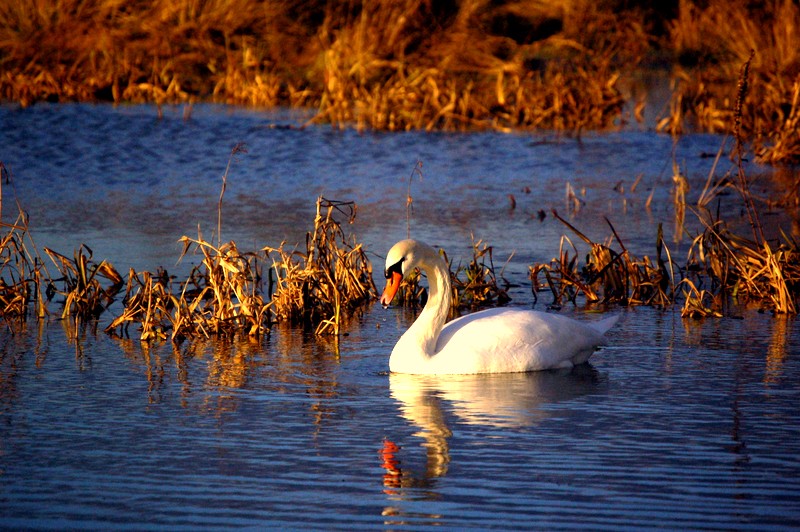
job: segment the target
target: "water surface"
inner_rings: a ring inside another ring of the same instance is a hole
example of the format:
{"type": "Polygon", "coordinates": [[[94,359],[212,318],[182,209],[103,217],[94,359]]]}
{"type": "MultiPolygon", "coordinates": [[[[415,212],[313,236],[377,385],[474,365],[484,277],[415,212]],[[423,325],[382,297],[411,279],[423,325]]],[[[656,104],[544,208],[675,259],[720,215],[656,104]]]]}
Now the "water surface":
{"type": "MultiPolygon", "coordinates": [[[[591,363],[567,372],[431,378],[388,375],[388,354],[414,313],[375,306],[354,319],[338,342],[280,326],[260,340],[198,340],[175,347],[112,339],[100,332],[111,316],[103,316],[98,325],[75,329],[69,322],[27,323],[27,330],[0,329],[0,523],[3,528],[217,529],[222,528],[466,528],[611,529],[647,527],[792,530],[800,527],[800,332],[796,319],[743,310],[739,319],[682,320],[676,312],[642,308],[613,310],[623,316],[591,363]]],[[[302,241],[312,222],[316,195],[359,203],[354,230],[380,271],[385,250],[406,234],[405,201],[409,177],[416,162],[423,161],[423,180],[414,177],[412,235],[444,247],[452,258],[467,260],[472,234],[494,245],[496,264],[514,253],[505,270],[516,306],[532,306],[526,265],[554,257],[565,228],[550,215],[540,222],[536,213],[556,208],[595,240],[608,237],[607,216],[635,254],[652,254],[658,222],[671,238],[675,217],[671,198],[673,158],[685,169],[693,199],[700,194],[722,138],[697,134],[677,141],[642,129],[571,139],[552,135],[450,134],[361,134],[318,127],[301,130],[278,127],[301,121],[295,116],[197,105],[186,121],[180,109],[167,109],[162,120],[150,106],[38,105],[26,110],[0,106],[0,159],[12,171],[13,184],[3,183],[3,221],[14,217],[13,192],[29,217],[33,240],[68,255],[83,242],[122,271],[163,267],[180,271],[178,237],[215,231],[221,180],[234,144],[246,141],[248,150],[232,164],[223,203],[223,239],[235,239],[242,249],[302,241]],[[579,194],[581,208],[571,211],[565,195],[567,183],[579,194]]],[[[728,196],[721,205],[734,225],[743,224],[737,198],[728,196]]],[[[589,321],[603,316],[566,307],[561,312],[589,321]]],[[[669,241],[675,253],[685,252],[688,238],[669,241]]],[[[768,194],[772,185],[762,178],[757,185],[768,194]]],[[[785,215],[777,210],[770,219],[783,224],[785,215]]]]}

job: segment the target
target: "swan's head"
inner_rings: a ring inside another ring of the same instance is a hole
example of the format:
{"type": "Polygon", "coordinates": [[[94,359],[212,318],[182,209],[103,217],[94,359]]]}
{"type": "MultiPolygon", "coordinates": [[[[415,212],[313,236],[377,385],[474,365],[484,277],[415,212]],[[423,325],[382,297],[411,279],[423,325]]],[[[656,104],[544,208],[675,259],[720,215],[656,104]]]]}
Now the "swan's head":
{"type": "Polygon", "coordinates": [[[411,239],[407,239],[399,242],[392,247],[387,254],[385,271],[384,272],[386,279],[386,287],[380,299],[381,304],[385,307],[389,305],[395,296],[403,279],[412,271],[416,268],[421,266],[427,256],[431,254],[438,256],[433,248],[421,242],[411,239]]]}

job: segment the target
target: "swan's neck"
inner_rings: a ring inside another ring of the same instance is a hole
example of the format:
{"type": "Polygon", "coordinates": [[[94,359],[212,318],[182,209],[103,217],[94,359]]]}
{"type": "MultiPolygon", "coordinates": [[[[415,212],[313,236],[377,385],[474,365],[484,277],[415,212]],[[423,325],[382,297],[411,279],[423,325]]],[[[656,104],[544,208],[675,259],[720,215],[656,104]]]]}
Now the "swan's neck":
{"type": "Polygon", "coordinates": [[[403,334],[395,349],[397,356],[427,359],[435,355],[437,340],[442,329],[447,319],[452,302],[452,293],[449,272],[444,261],[439,255],[435,254],[419,264],[421,269],[426,273],[429,285],[429,295],[427,303],[418,317],[408,330],[403,334]]]}

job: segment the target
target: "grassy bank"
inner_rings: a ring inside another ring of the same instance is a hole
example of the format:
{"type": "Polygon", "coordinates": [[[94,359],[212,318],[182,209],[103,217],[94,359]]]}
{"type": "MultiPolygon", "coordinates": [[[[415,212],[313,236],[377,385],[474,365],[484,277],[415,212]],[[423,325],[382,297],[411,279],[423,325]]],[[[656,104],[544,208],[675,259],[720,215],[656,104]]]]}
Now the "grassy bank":
{"type": "Polygon", "coordinates": [[[690,126],[710,130],[723,129],[730,114],[737,71],[753,48],[751,95],[742,121],[762,159],[771,163],[800,159],[800,143],[796,134],[800,112],[800,63],[797,56],[800,7],[790,0],[771,0],[750,8],[743,3],[675,1],[655,8],[644,2],[562,0],[557,2],[468,0],[440,2],[421,0],[353,2],[238,0],[123,2],[115,0],[12,0],[0,4],[0,98],[28,105],[38,101],[190,102],[210,101],[259,106],[297,106],[316,109],[315,122],[387,130],[425,129],[432,130],[545,128],[570,131],[610,128],[625,120],[623,82],[641,68],[659,65],[676,78],[673,100],[659,127],[676,134],[690,126]]]}

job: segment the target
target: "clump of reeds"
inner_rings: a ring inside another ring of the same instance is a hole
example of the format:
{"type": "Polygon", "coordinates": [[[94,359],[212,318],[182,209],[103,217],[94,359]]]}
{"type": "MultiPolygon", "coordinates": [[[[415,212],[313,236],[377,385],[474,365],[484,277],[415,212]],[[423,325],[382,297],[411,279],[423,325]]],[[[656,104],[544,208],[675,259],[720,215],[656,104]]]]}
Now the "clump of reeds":
{"type": "Polygon", "coordinates": [[[502,272],[496,275],[493,260],[493,247],[481,240],[475,241],[473,237],[471,261],[465,266],[459,266],[453,273],[451,265],[451,280],[454,293],[453,305],[457,310],[464,309],[474,310],[491,306],[507,304],[511,299],[507,292],[510,284],[502,278],[502,272]],[[498,285],[498,275],[504,282],[504,286],[498,285]]]}
{"type": "MultiPolygon", "coordinates": [[[[7,319],[25,320],[32,302],[35,307],[35,315],[41,319],[48,314],[47,302],[52,296],[54,292],[45,266],[41,260],[28,229],[28,218],[21,207],[17,202],[18,212],[16,220],[9,224],[0,219],[0,228],[7,228],[7,232],[0,237],[0,317],[7,319]]],[[[0,215],[2,214],[3,198],[3,183],[9,183],[13,186],[12,174],[0,160],[0,215]]]]}
{"type": "Polygon", "coordinates": [[[745,302],[753,302],[763,309],[779,313],[797,314],[800,297],[800,243],[784,234],[784,241],[774,245],[764,241],[758,243],[754,240],[731,233],[721,221],[712,222],[704,220],[706,230],[696,237],[689,254],[688,270],[694,275],[686,283],[688,292],[683,314],[693,316],[711,314],[718,315],[729,298],[737,298],[745,302]],[[698,288],[704,285],[700,276],[705,276],[707,288],[698,288]],[[703,304],[707,294],[710,305],[703,304]]]}
{"type": "Polygon", "coordinates": [[[190,252],[202,254],[202,262],[193,268],[179,290],[175,290],[171,278],[162,270],[157,276],[145,271],[139,274],[131,269],[124,299],[124,311],[105,330],[112,334],[126,333],[131,322],[141,323],[141,340],[165,339],[169,336],[175,342],[191,336],[232,335],[240,331],[250,336],[257,336],[263,333],[269,325],[269,303],[265,301],[261,285],[261,263],[263,258],[252,252],[240,252],[234,241],[216,247],[200,237],[193,239],[185,236],[180,239],[184,246],[181,258],[190,252]]]}
{"type": "Polygon", "coordinates": [[[553,216],[571,229],[580,239],[590,246],[584,266],[579,265],[577,248],[567,237],[562,238],[559,255],[548,263],[536,263],[528,267],[534,296],[538,300],[538,291],[545,286],[552,292],[554,305],[559,306],[567,302],[577,304],[577,295],[583,295],[588,303],[665,306],[670,305],[674,301],[675,269],[669,251],[664,242],[660,225],[655,246],[656,256],[654,261],[647,256],[639,258],[629,252],[610,222],[606,220],[620,248],[618,252],[611,248],[611,242],[599,243],[593,241],[553,211],[553,216]],[[544,275],[546,285],[539,280],[539,274],[544,275]]]}
{"type": "MultiPolygon", "coordinates": [[[[123,279],[112,265],[105,260],[97,263],[92,260],[92,250],[84,245],[75,251],[73,259],[47,248],[43,249],[61,275],[58,279],[50,276],[37,251],[29,232],[27,218],[21,208],[15,223],[10,224],[0,221],[0,227],[8,227],[8,232],[0,238],[0,317],[25,319],[33,302],[35,306],[34,312],[38,319],[49,314],[48,303],[57,295],[63,296],[61,318],[73,317],[77,322],[96,318],[113,302],[123,283],[123,279]]],[[[4,166],[0,163],[0,176],[11,181],[4,166]]],[[[2,206],[2,196],[0,192],[0,209],[2,206]]]]}
{"type": "MultiPolygon", "coordinates": [[[[353,202],[337,202],[320,197],[317,201],[313,232],[307,234],[305,254],[285,251],[283,246],[251,252],[240,251],[235,242],[213,244],[203,239],[200,233],[197,238],[182,237],[183,249],[180,260],[190,253],[202,255],[201,263],[194,266],[185,281],[177,282],[161,268],[156,273],[129,271],[126,282],[108,261],[93,262],[91,249],[83,244],[71,258],[48,248],[44,249],[60,274],[58,279],[51,278],[35,251],[31,255],[26,239],[30,240],[22,208],[16,224],[0,223],[10,231],[0,238],[0,316],[6,319],[27,317],[31,301],[35,301],[37,317],[44,318],[48,312],[47,303],[57,294],[63,296],[61,318],[74,317],[76,324],[94,320],[113,303],[125,284],[121,313],[106,326],[106,332],[117,337],[129,337],[131,324],[138,324],[139,340],[146,342],[170,339],[175,343],[191,337],[232,336],[241,332],[253,338],[267,332],[273,320],[315,326],[317,334],[339,334],[343,319],[359,307],[375,299],[378,295],[372,279],[372,267],[361,244],[345,236],[337,217],[344,217],[350,224],[355,220],[356,206],[353,202]],[[273,252],[268,288],[264,289],[263,267],[273,252]]],[[[217,241],[222,228],[222,205],[228,172],[235,155],[246,152],[240,143],[233,150],[223,178],[218,207],[217,241]]],[[[2,176],[7,177],[5,167],[0,165],[2,176]]]]}
{"type": "Polygon", "coordinates": [[[698,288],[697,283],[690,279],[685,280],[688,287],[687,298],[682,314],[691,316],[718,315],[728,298],[738,298],[755,302],[764,309],[779,313],[797,314],[800,297],[800,244],[781,231],[782,241],[769,242],[765,237],[763,228],[743,165],[744,149],[742,126],[743,104],[748,92],[748,78],[751,57],[741,68],[734,113],[733,133],[735,138],[734,154],[737,161],[736,178],[729,180],[730,185],[740,194],[752,233],[752,238],[737,235],[729,231],[724,221],[713,217],[705,207],[720,189],[713,189],[706,198],[702,196],[697,215],[706,230],[694,239],[689,255],[689,270],[696,274],[700,272],[706,275],[710,281],[710,291],[698,288]],[[706,294],[710,294],[710,306],[705,304],[706,294]]]}
{"type": "Polygon", "coordinates": [[[345,316],[361,305],[377,298],[377,291],[372,278],[372,266],[366,255],[362,244],[346,237],[336,216],[343,216],[351,224],[356,216],[356,205],[351,202],[334,201],[319,197],[316,204],[316,212],[313,231],[306,234],[306,252],[287,250],[283,243],[278,247],[265,247],[263,251],[272,257],[271,282],[273,272],[275,285],[271,305],[272,311],[278,320],[314,326],[317,334],[339,334],[341,323],[345,316]]]}
{"type": "Polygon", "coordinates": [[[516,10],[496,10],[485,1],[462,2],[450,15],[439,14],[439,25],[433,34],[418,34],[438,13],[425,14],[433,7],[418,0],[399,2],[384,0],[364,5],[353,23],[343,27],[321,53],[325,79],[317,119],[341,126],[395,130],[421,129],[425,130],[539,128],[566,130],[608,128],[619,116],[624,100],[617,87],[622,47],[615,48],[606,40],[594,39],[614,27],[616,36],[629,26],[616,24],[608,17],[583,18],[581,10],[565,10],[556,16],[581,19],[575,31],[554,36],[537,31],[535,20],[542,16],[543,6],[530,3],[516,10]],[[512,37],[492,32],[491,25],[499,27],[507,20],[530,26],[526,33],[512,37]],[[412,44],[416,53],[409,55],[406,51],[412,44]]]}
{"type": "Polygon", "coordinates": [[[145,342],[152,340],[164,340],[171,336],[176,339],[180,338],[182,334],[179,329],[174,326],[177,320],[172,314],[179,315],[181,311],[175,311],[186,307],[179,298],[173,295],[169,275],[155,275],[146,271],[139,273],[132,269],[128,273],[128,279],[123,302],[124,307],[123,312],[106,327],[105,331],[113,336],[128,337],[130,324],[139,323],[141,328],[140,339],[145,342]]]}
{"type": "Polygon", "coordinates": [[[50,281],[49,286],[64,297],[62,315],[62,319],[71,316],[81,320],[96,318],[114,301],[115,296],[123,286],[123,279],[112,265],[104,260],[99,263],[92,262],[92,250],[83,244],[75,252],[72,259],[45,247],[44,250],[51,259],[56,268],[62,274],[61,278],[50,281]],[[63,288],[59,290],[55,287],[58,282],[62,283],[63,288]],[[109,284],[103,285],[101,278],[106,280],[109,284]]]}
{"type": "Polygon", "coordinates": [[[45,293],[48,289],[42,270],[42,265],[29,251],[25,240],[28,235],[24,214],[20,213],[15,223],[9,224],[0,221],[0,227],[8,228],[8,232],[0,237],[0,316],[6,319],[15,318],[24,320],[28,313],[31,302],[35,302],[37,316],[44,316],[47,311],[45,299],[45,293]]]}
{"type": "Polygon", "coordinates": [[[730,81],[736,78],[741,64],[747,63],[753,74],[748,79],[751,102],[740,116],[742,131],[752,137],[756,154],[761,161],[769,163],[795,163],[800,160],[800,139],[797,134],[800,123],[800,47],[800,5],[791,0],[772,0],[760,3],[680,0],[678,14],[670,24],[668,44],[681,64],[676,71],[676,86],[673,92],[668,115],[662,119],[659,128],[674,133],[682,133],[688,121],[703,130],[726,133],[734,122],[735,100],[729,93],[730,81]]]}
{"type": "Polygon", "coordinates": [[[593,2],[575,2],[545,5],[532,0],[500,4],[483,0],[439,4],[420,0],[295,4],[248,0],[196,2],[185,1],[122,5],[111,1],[42,0],[31,5],[14,1],[0,6],[0,17],[7,23],[0,27],[0,97],[27,105],[38,100],[82,100],[147,101],[158,103],[192,102],[204,99],[261,106],[289,105],[318,108],[318,120],[338,125],[394,130],[535,127],[566,129],[610,126],[619,116],[623,101],[617,86],[619,67],[637,62],[647,38],[635,10],[621,15],[595,7],[593,2]]]}

